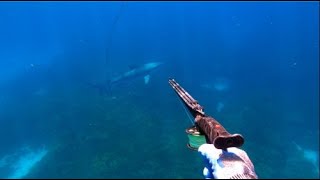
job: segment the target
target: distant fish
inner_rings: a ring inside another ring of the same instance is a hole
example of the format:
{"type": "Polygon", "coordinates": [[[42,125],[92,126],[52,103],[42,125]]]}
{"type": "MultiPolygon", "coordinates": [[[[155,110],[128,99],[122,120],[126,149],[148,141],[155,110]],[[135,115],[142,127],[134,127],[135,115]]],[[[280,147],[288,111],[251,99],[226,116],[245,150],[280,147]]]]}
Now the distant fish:
{"type": "Polygon", "coordinates": [[[202,83],[200,86],[201,87],[208,90],[212,91],[216,91],[220,92],[229,90],[230,86],[230,83],[228,79],[223,77],[218,77],[216,78],[211,82],[202,83]]]}
{"type": "Polygon", "coordinates": [[[307,149],[303,148],[295,142],[293,141],[292,143],[294,144],[297,150],[301,153],[302,153],[303,156],[305,160],[311,163],[314,167],[317,174],[319,175],[319,152],[313,151],[315,150],[307,149]]]}
{"type": "Polygon", "coordinates": [[[40,87],[40,88],[34,91],[33,94],[33,95],[38,96],[46,96],[48,93],[48,89],[43,87],[40,87]]]}
{"type": "Polygon", "coordinates": [[[223,104],[225,103],[219,102],[218,101],[216,108],[217,112],[221,112],[225,105],[223,104]]]}
{"type": "Polygon", "coordinates": [[[156,69],[161,65],[164,63],[160,62],[151,62],[149,63],[144,64],[141,66],[131,66],[129,71],[126,72],[116,77],[115,77],[110,80],[110,85],[112,86],[121,83],[125,81],[131,81],[137,78],[142,77],[144,78],[144,83],[147,84],[149,83],[150,79],[150,73],[154,71],[156,69]]]}
{"type": "Polygon", "coordinates": [[[29,174],[29,173],[36,164],[37,163],[42,160],[42,159],[48,152],[48,150],[44,148],[41,148],[37,150],[32,150],[28,147],[25,147],[11,154],[6,155],[2,158],[0,160],[0,168],[5,168],[10,169],[10,171],[6,178],[7,179],[18,179],[23,178],[27,175],[29,174]]]}
{"type": "Polygon", "coordinates": [[[144,83],[147,84],[149,83],[151,76],[149,75],[161,65],[164,63],[160,62],[151,62],[149,63],[144,64],[141,66],[132,66],[128,68],[130,68],[129,71],[125,72],[122,74],[118,76],[114,77],[104,84],[89,84],[92,86],[98,89],[99,89],[100,93],[104,94],[105,93],[110,92],[110,91],[112,88],[113,87],[123,83],[129,83],[136,79],[141,78],[145,79],[144,80],[144,83]]]}
{"type": "Polygon", "coordinates": [[[229,80],[223,77],[218,77],[220,78],[216,78],[214,82],[214,88],[218,91],[225,91],[229,89],[229,80]]]}

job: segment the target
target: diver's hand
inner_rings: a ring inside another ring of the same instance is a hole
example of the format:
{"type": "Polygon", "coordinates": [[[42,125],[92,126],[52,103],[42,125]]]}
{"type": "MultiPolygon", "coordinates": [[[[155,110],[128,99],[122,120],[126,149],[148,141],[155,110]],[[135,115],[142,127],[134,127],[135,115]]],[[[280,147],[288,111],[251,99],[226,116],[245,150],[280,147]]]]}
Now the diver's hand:
{"type": "Polygon", "coordinates": [[[246,152],[238,148],[233,147],[226,149],[228,150],[223,150],[215,148],[213,144],[202,144],[198,150],[204,158],[206,166],[203,171],[203,175],[204,175],[206,179],[256,179],[258,178],[255,172],[254,167],[246,152]]]}

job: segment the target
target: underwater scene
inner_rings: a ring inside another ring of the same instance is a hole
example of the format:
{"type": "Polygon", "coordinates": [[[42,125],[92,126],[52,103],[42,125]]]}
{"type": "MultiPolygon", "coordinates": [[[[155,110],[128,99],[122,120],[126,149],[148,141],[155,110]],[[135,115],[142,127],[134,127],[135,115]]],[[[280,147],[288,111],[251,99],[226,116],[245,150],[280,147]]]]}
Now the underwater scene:
{"type": "Polygon", "coordinates": [[[258,178],[319,178],[319,2],[151,2],[118,1],[110,2],[0,2],[0,178],[10,179],[31,178],[147,178],[204,179],[203,171],[205,164],[200,153],[188,147],[188,135],[185,130],[193,125],[194,120],[169,83],[170,78],[174,79],[203,107],[206,114],[212,116],[231,134],[242,134],[245,143],[240,147],[251,159],[258,178]]]}

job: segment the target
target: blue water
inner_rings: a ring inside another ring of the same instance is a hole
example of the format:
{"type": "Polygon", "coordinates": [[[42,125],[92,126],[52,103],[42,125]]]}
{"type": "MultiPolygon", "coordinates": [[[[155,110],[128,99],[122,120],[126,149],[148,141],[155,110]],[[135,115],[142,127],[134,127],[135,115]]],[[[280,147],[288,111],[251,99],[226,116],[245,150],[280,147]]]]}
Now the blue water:
{"type": "Polygon", "coordinates": [[[185,129],[192,125],[181,103],[168,83],[168,78],[173,78],[205,107],[205,112],[214,117],[231,133],[241,133],[245,139],[243,147],[252,161],[259,178],[319,178],[319,2],[37,2],[0,2],[0,178],[202,178],[203,162],[199,154],[185,147],[188,140],[185,129]],[[165,63],[151,74],[149,83],[145,84],[143,77],[102,92],[92,84],[104,84],[110,79],[138,66],[153,61],[160,61],[165,63]]]}

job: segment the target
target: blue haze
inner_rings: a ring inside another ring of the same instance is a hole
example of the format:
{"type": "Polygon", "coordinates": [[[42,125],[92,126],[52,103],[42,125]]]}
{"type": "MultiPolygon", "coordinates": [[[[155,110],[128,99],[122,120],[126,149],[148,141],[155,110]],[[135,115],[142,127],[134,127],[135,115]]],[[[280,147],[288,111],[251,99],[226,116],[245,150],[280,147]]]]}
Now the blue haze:
{"type": "Polygon", "coordinates": [[[319,2],[0,2],[0,178],[8,178],[13,171],[22,148],[27,147],[35,150],[44,148],[49,152],[22,177],[47,178],[202,178],[203,163],[199,154],[185,147],[188,140],[184,130],[192,125],[178,98],[168,83],[168,77],[173,78],[204,106],[206,113],[212,115],[231,133],[241,133],[245,138],[244,148],[252,160],[259,178],[319,178],[319,170],[303,156],[303,152],[297,146],[314,151],[319,156],[319,2]],[[112,77],[127,71],[132,67],[152,61],[161,61],[165,64],[152,74],[148,85],[141,79],[115,88],[111,93],[101,94],[90,83],[104,83],[112,77]],[[224,78],[228,88],[224,91],[216,90],[214,86],[218,78],[224,78]],[[218,103],[223,104],[222,110],[217,108],[218,103]]]}

